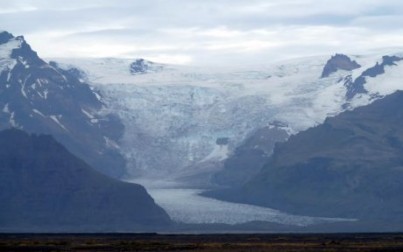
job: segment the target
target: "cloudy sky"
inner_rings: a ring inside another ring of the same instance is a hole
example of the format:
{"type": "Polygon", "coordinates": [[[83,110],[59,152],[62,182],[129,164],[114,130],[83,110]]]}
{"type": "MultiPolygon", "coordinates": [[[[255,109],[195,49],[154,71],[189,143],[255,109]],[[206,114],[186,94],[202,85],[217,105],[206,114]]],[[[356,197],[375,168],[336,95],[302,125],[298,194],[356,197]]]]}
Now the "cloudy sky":
{"type": "Polygon", "coordinates": [[[377,48],[403,47],[403,0],[397,0],[67,0],[0,0],[0,30],[6,30],[16,35],[24,35],[33,48],[43,57],[118,57],[133,58],[142,57],[163,63],[214,65],[262,63],[291,58],[325,54],[332,54],[336,52],[360,53],[377,48]]]}

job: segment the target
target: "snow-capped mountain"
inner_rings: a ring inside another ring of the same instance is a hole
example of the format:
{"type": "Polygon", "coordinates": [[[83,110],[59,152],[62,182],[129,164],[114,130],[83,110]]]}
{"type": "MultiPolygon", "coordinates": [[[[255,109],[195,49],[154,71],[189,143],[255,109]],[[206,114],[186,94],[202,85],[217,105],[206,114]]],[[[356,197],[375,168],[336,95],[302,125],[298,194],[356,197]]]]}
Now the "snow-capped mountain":
{"type": "Polygon", "coordinates": [[[106,104],[115,112],[119,114],[125,126],[125,132],[120,146],[128,161],[128,172],[134,177],[147,177],[179,180],[183,176],[193,182],[193,178],[201,176],[208,178],[214,173],[222,169],[224,161],[243,143],[250,138],[257,132],[277,122],[287,126],[284,130],[290,135],[321,123],[329,116],[336,115],[344,110],[367,104],[377,98],[401,88],[403,85],[396,81],[400,78],[403,66],[398,59],[399,54],[386,53],[393,59],[393,64],[388,63],[390,58],[384,54],[377,53],[363,56],[351,55],[321,56],[278,62],[271,65],[248,68],[204,68],[170,65],[160,65],[159,70],[140,74],[133,74],[131,65],[139,60],[121,59],[55,59],[65,71],[76,68],[83,72],[83,78],[100,91],[106,104]],[[368,74],[368,70],[381,65],[384,73],[368,74]],[[365,79],[364,83],[358,79],[365,79]]]}
{"type": "Polygon", "coordinates": [[[123,132],[123,126],[117,116],[108,112],[107,107],[102,103],[100,94],[82,80],[77,78],[73,68],[67,71],[61,69],[54,63],[49,64],[38,57],[37,53],[31,49],[22,36],[15,37],[7,32],[0,32],[0,130],[12,127],[19,128],[32,133],[44,133],[53,135],[56,139],[62,143],[74,154],[83,159],[92,166],[105,173],[117,177],[122,176],[125,171],[125,162],[120,152],[118,141],[123,132]]]}
{"type": "Polygon", "coordinates": [[[287,212],[301,215],[349,218],[358,219],[383,228],[395,225],[402,227],[403,219],[403,203],[401,199],[401,193],[403,189],[403,91],[398,91],[368,105],[357,108],[351,111],[346,111],[334,117],[326,119],[324,123],[290,137],[288,141],[280,144],[276,147],[272,156],[259,172],[245,184],[233,190],[222,190],[209,193],[221,199],[250,204],[273,207],[287,212]]]}

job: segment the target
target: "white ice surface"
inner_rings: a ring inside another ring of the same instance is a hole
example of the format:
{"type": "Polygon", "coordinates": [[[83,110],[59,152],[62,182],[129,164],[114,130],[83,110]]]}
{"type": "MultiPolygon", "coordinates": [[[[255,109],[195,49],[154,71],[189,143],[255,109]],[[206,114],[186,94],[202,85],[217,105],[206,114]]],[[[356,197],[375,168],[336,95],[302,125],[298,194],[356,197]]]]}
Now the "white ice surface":
{"type": "MultiPolygon", "coordinates": [[[[320,222],[341,220],[290,215],[269,208],[226,202],[200,196],[200,189],[185,189],[173,186],[171,181],[183,168],[192,167],[209,159],[220,159],[230,154],[233,149],[254,130],[268,125],[272,120],[279,120],[289,125],[290,131],[294,133],[319,124],[327,117],[340,113],[345,102],[346,89],[342,80],[347,74],[357,78],[363,71],[381,61],[383,55],[393,55],[390,51],[363,56],[352,56],[362,67],[351,72],[339,71],[324,79],[319,78],[326,62],[331,56],[305,58],[252,68],[227,69],[223,68],[202,68],[165,65],[164,70],[160,72],[138,75],[130,75],[129,66],[133,60],[123,59],[59,59],[55,61],[79,68],[85,72],[90,83],[98,89],[109,108],[120,115],[126,128],[121,147],[129,161],[134,161],[137,169],[133,174],[156,175],[166,185],[162,187],[143,183],[157,203],[162,206],[175,221],[186,223],[220,223],[233,224],[254,221],[265,221],[302,226],[320,222]],[[216,138],[225,137],[230,138],[230,144],[220,149],[216,143],[216,138]]],[[[373,79],[368,78],[366,88],[372,93],[387,94],[403,88],[401,62],[395,67],[388,67],[385,75],[373,79]]],[[[352,101],[353,107],[364,105],[371,101],[364,95],[352,101]]]]}
{"type": "Polygon", "coordinates": [[[214,223],[233,224],[238,224],[255,221],[262,221],[300,226],[305,226],[319,223],[345,221],[354,221],[354,220],[330,218],[323,218],[300,216],[291,215],[273,209],[251,205],[227,202],[205,197],[198,195],[203,191],[198,189],[177,189],[175,182],[161,181],[155,181],[137,180],[136,182],[145,185],[150,195],[154,198],[155,202],[163,208],[174,221],[182,223],[193,224],[210,224],[214,223]]]}
{"type": "Polygon", "coordinates": [[[14,59],[11,59],[10,57],[12,53],[12,50],[20,47],[21,45],[21,41],[16,39],[11,39],[10,41],[4,44],[0,45],[0,71],[4,70],[5,69],[12,69],[15,65],[18,62],[14,59]]]}
{"type": "Polygon", "coordinates": [[[399,61],[396,65],[392,66],[385,66],[385,74],[375,77],[376,78],[366,77],[367,84],[366,82],[365,87],[370,93],[377,93],[383,96],[390,94],[394,92],[403,88],[403,63],[399,61]]]}
{"type": "MultiPolygon", "coordinates": [[[[237,146],[255,130],[267,126],[273,121],[280,121],[288,125],[289,132],[294,133],[322,123],[326,117],[336,115],[342,111],[345,100],[346,89],[342,80],[349,75],[357,78],[363,71],[381,61],[383,55],[396,55],[390,51],[361,56],[357,55],[350,56],[363,67],[352,71],[339,71],[326,78],[320,78],[324,65],[331,55],[289,60],[264,66],[228,68],[206,67],[201,68],[187,66],[165,65],[162,71],[147,74],[131,75],[129,66],[133,59],[55,59],[63,67],[77,67],[84,71],[88,80],[102,95],[102,100],[112,112],[119,114],[125,126],[125,132],[120,145],[128,160],[128,173],[134,176],[163,177],[174,178],[190,167],[196,174],[202,170],[192,169],[196,167],[206,167],[203,162],[223,159],[232,153],[237,146]],[[216,144],[216,139],[225,137],[229,139],[228,145],[222,148],[216,144]]],[[[395,67],[387,67],[385,75],[374,78],[367,78],[368,83],[365,87],[372,93],[387,94],[403,88],[401,62],[395,67]]],[[[350,102],[352,107],[366,105],[371,101],[369,95],[363,95],[350,102]]]]}

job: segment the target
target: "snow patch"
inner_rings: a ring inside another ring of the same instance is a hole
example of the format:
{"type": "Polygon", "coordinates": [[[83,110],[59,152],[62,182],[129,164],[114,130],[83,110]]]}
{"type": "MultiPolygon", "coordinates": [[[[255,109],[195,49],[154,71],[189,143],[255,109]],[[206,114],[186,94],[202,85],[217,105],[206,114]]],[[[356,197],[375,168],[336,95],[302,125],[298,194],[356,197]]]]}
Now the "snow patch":
{"type": "Polygon", "coordinates": [[[95,117],[93,115],[84,109],[81,109],[82,113],[87,117],[90,119],[93,119],[95,117]]]}
{"type": "Polygon", "coordinates": [[[44,99],[47,99],[48,97],[48,93],[49,93],[48,89],[46,89],[43,91],[43,95],[44,99]]]}
{"type": "Polygon", "coordinates": [[[37,109],[33,109],[32,111],[37,114],[38,114],[43,117],[47,117],[45,115],[38,110],[37,109]]]}
{"type": "Polygon", "coordinates": [[[93,92],[96,97],[98,101],[102,101],[102,99],[101,95],[97,92],[93,92]]]}
{"type": "Polygon", "coordinates": [[[18,61],[24,65],[24,68],[28,69],[30,67],[28,61],[22,57],[20,55],[18,58],[18,61]]]}
{"type": "Polygon", "coordinates": [[[10,104],[6,103],[3,108],[2,111],[5,113],[10,113],[9,106],[9,105],[10,104]]]}
{"type": "Polygon", "coordinates": [[[61,115],[55,116],[57,115],[52,115],[49,117],[63,129],[66,131],[68,131],[66,127],[60,122],[58,118],[61,118],[61,115]]]}
{"type": "Polygon", "coordinates": [[[28,74],[28,75],[25,79],[21,86],[21,94],[26,98],[28,98],[26,93],[25,90],[26,83],[31,76],[31,74],[28,74]]]}

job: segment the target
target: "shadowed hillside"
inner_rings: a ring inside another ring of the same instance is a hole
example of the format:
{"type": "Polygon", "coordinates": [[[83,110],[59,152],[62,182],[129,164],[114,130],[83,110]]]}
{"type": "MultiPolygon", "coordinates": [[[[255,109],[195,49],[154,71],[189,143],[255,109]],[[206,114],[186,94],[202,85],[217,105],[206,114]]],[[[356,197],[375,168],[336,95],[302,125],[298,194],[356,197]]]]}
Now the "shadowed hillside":
{"type": "Polygon", "coordinates": [[[78,232],[89,231],[93,232],[108,231],[134,231],[155,230],[170,223],[168,215],[159,207],[155,203],[142,186],[122,182],[108,177],[94,170],[81,160],[71,154],[50,136],[46,135],[29,135],[20,130],[12,129],[0,132],[0,231],[7,232],[78,232]]]}

